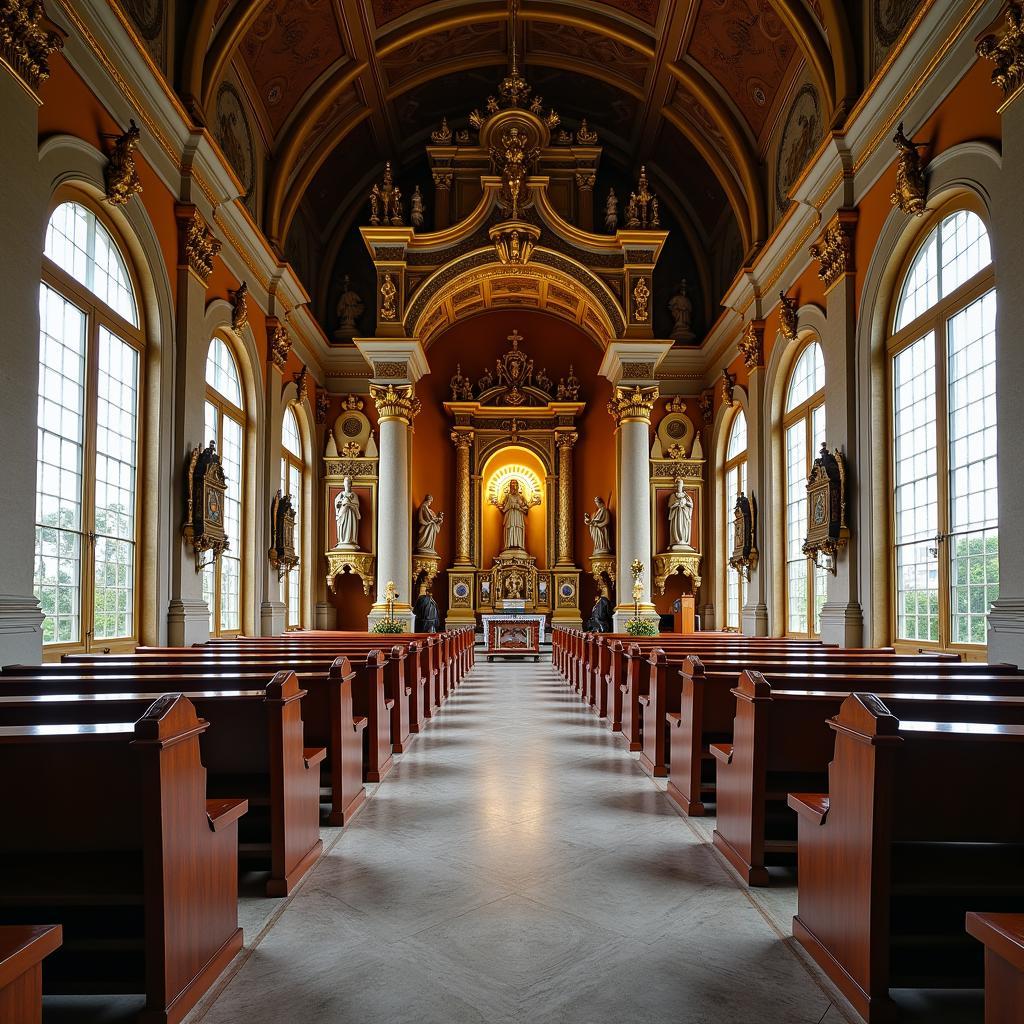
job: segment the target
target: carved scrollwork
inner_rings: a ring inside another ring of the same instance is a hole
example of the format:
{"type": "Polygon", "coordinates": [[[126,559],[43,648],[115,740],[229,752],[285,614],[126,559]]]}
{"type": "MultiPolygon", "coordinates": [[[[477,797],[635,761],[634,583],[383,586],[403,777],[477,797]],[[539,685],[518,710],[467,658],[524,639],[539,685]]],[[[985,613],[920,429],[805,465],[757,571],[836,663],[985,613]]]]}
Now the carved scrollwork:
{"type": "Polygon", "coordinates": [[[978,44],[976,52],[981,58],[991,61],[995,66],[991,74],[992,82],[1002,90],[1004,99],[1010,99],[1024,83],[1024,3],[1013,0],[1006,10],[1003,32],[987,34],[978,44]]]}
{"type": "Polygon", "coordinates": [[[143,192],[133,153],[139,145],[141,134],[133,118],[126,132],[118,136],[113,136],[114,141],[104,173],[106,199],[112,206],[124,206],[132,196],[143,192]]]}
{"type": "Polygon", "coordinates": [[[921,216],[925,213],[927,193],[924,165],[919,150],[926,144],[913,142],[904,134],[904,125],[901,121],[893,141],[898,150],[896,187],[890,197],[891,204],[899,208],[902,212],[915,216],[921,216]]]}
{"type": "Polygon", "coordinates": [[[360,578],[365,595],[369,597],[375,585],[374,572],[374,556],[368,553],[348,552],[327,552],[328,568],[326,581],[328,588],[333,595],[336,591],[335,586],[336,578],[348,571],[360,578]]]}
{"type": "Polygon", "coordinates": [[[816,564],[836,575],[838,553],[847,545],[850,535],[847,519],[846,464],[840,448],[830,452],[823,442],[819,456],[814,462],[807,484],[808,506],[808,522],[806,539],[802,548],[804,554],[814,559],[816,564]]]}

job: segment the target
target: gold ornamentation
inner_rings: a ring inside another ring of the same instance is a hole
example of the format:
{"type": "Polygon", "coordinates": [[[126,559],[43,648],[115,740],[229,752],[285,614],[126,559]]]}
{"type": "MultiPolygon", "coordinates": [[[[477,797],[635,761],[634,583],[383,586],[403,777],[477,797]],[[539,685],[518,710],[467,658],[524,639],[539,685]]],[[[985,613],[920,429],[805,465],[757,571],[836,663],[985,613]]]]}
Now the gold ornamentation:
{"type": "Polygon", "coordinates": [[[616,580],[616,560],[613,554],[590,557],[590,567],[591,575],[597,585],[600,595],[611,599],[616,580]]]}
{"type": "Polygon", "coordinates": [[[194,549],[196,573],[201,572],[206,565],[215,564],[220,555],[230,547],[225,528],[225,499],[227,482],[214,441],[206,449],[196,446],[191,453],[186,474],[186,512],[183,534],[184,540],[194,549]],[[210,551],[212,559],[204,564],[203,554],[210,551]]]}
{"type": "Polygon", "coordinates": [[[299,566],[299,557],[294,544],[295,512],[290,495],[283,495],[279,488],[272,502],[271,517],[272,545],[267,553],[271,565],[277,570],[279,582],[291,570],[299,566]]]}
{"type": "Polygon", "coordinates": [[[280,322],[273,318],[268,318],[267,327],[269,354],[273,365],[282,370],[285,366],[291,349],[292,343],[287,330],[280,322]]]}
{"type": "Polygon", "coordinates": [[[748,499],[741,491],[737,496],[734,509],[733,528],[733,549],[728,561],[730,567],[740,573],[743,578],[749,581],[752,571],[757,567],[759,555],[756,543],[757,511],[756,500],[752,497],[748,499]]]}
{"type": "Polygon", "coordinates": [[[764,365],[763,352],[763,342],[764,330],[762,322],[749,321],[738,343],[738,349],[743,358],[747,370],[751,371],[764,365]]]}
{"type": "Polygon", "coordinates": [[[132,196],[142,192],[142,188],[133,154],[140,142],[140,130],[132,118],[128,131],[118,136],[109,136],[115,139],[104,174],[106,199],[112,206],[124,206],[132,196]]]}
{"type": "Polygon", "coordinates": [[[1005,16],[1005,26],[1002,34],[993,33],[985,36],[978,44],[976,50],[979,57],[993,62],[995,66],[991,76],[993,83],[1001,89],[1005,100],[1010,99],[1024,83],[1024,3],[1015,0],[1008,5],[1005,16]]]}
{"type": "Polygon", "coordinates": [[[685,446],[679,443],[673,444],[667,449],[666,454],[669,459],[675,460],[686,459],[687,453],[685,446]]]}
{"type": "Polygon", "coordinates": [[[432,131],[431,136],[432,142],[436,145],[447,146],[451,144],[453,139],[453,133],[447,122],[447,118],[443,117],[441,125],[439,129],[432,131]]]}
{"type": "Polygon", "coordinates": [[[381,184],[374,183],[369,198],[371,211],[370,224],[376,226],[381,224],[399,226],[403,225],[402,196],[400,188],[394,183],[390,160],[385,165],[384,177],[381,184]]]}
{"type": "Polygon", "coordinates": [[[846,545],[851,535],[847,521],[846,471],[845,460],[840,448],[830,452],[823,441],[819,455],[812,467],[807,484],[807,534],[802,549],[803,553],[814,560],[816,565],[836,575],[838,554],[846,545]]]}
{"type": "Polygon", "coordinates": [[[222,248],[221,242],[216,239],[196,207],[180,207],[179,220],[182,261],[206,285],[213,269],[213,261],[222,248]]]}
{"type": "Polygon", "coordinates": [[[369,596],[375,584],[374,575],[374,556],[368,553],[348,552],[327,552],[328,568],[326,580],[330,593],[335,594],[335,578],[347,571],[360,577],[365,595],[369,596]]]}
{"type": "Polygon", "coordinates": [[[398,385],[390,384],[382,385],[370,384],[370,394],[375,403],[379,420],[398,419],[409,425],[421,409],[420,400],[415,396],[413,384],[398,385]]]}
{"type": "Polygon", "coordinates": [[[576,142],[581,145],[592,146],[597,144],[598,140],[597,132],[591,129],[588,125],[587,119],[583,118],[576,133],[576,142]]]}
{"type": "Polygon", "coordinates": [[[444,191],[450,190],[453,179],[453,172],[450,170],[439,170],[435,169],[432,173],[434,185],[436,189],[444,191]]]}
{"type": "Polygon", "coordinates": [[[521,204],[525,196],[525,185],[530,165],[540,156],[538,147],[528,148],[530,139],[514,124],[501,136],[501,150],[491,146],[490,157],[495,167],[500,172],[503,182],[499,198],[500,205],[514,222],[519,219],[521,204]]]}
{"type": "Polygon", "coordinates": [[[686,406],[685,399],[680,395],[676,395],[666,402],[665,409],[666,413],[671,414],[686,414],[686,406]]]}
{"type": "Polygon", "coordinates": [[[648,321],[649,315],[648,305],[651,293],[645,277],[642,276],[637,279],[633,292],[633,319],[637,322],[643,323],[648,321]]]}
{"type": "Polygon", "coordinates": [[[358,458],[362,453],[362,449],[358,442],[354,441],[350,441],[343,444],[340,454],[341,456],[347,458],[358,458]]]}
{"type": "Polygon", "coordinates": [[[780,292],[780,308],[779,312],[780,326],[780,331],[785,339],[791,342],[796,341],[798,334],[798,305],[796,297],[787,296],[784,292],[780,292]]]}
{"type": "Polygon", "coordinates": [[[700,566],[701,556],[695,553],[667,553],[654,556],[654,573],[653,582],[659,594],[664,594],[667,581],[675,572],[681,572],[684,576],[688,576],[693,582],[693,591],[697,590],[701,584],[700,566]]]}
{"type": "Polygon", "coordinates": [[[653,362],[645,361],[625,361],[621,364],[622,376],[627,379],[649,379],[653,378],[655,365],[653,362]]]}
{"type": "Polygon", "coordinates": [[[657,385],[643,387],[639,386],[631,388],[617,387],[614,395],[608,404],[608,410],[615,420],[617,426],[630,422],[650,423],[653,408],[659,396],[659,390],[657,385]]]}
{"type": "Polygon", "coordinates": [[[594,173],[580,172],[575,173],[575,181],[577,188],[583,191],[591,191],[596,183],[596,176],[594,173]]]}
{"type": "Polygon", "coordinates": [[[380,289],[381,299],[381,319],[391,321],[397,319],[397,288],[390,272],[385,272],[380,289]]]}
{"type": "Polygon", "coordinates": [[[43,3],[39,0],[0,0],[0,61],[7,65],[33,90],[50,76],[48,57],[63,48],[63,40],[60,34],[48,28],[43,3]]]}
{"type": "Polygon", "coordinates": [[[729,372],[728,368],[723,368],[722,375],[722,393],[723,403],[730,408],[734,402],[734,389],[736,380],[736,376],[729,372]]]}
{"type": "Polygon", "coordinates": [[[714,411],[714,401],[713,392],[709,390],[702,393],[698,400],[698,406],[702,415],[702,419],[705,426],[710,426],[713,421],[714,411]]]}
{"type": "Polygon", "coordinates": [[[638,190],[631,194],[626,211],[626,229],[654,229],[660,227],[660,217],[657,197],[649,190],[645,167],[642,166],[638,183],[638,190]]]}
{"type": "Polygon", "coordinates": [[[415,554],[413,558],[412,572],[413,584],[419,596],[430,593],[435,579],[440,569],[440,555],[415,554]]]}
{"type": "Polygon", "coordinates": [[[810,254],[819,264],[818,276],[827,288],[831,288],[843,275],[853,272],[854,262],[854,250],[853,239],[857,214],[852,210],[839,211],[826,230],[821,240],[810,247],[810,254]]]}
{"type": "Polygon", "coordinates": [[[408,364],[404,361],[374,361],[373,366],[374,376],[379,379],[404,379],[408,373],[408,364]]]}
{"type": "Polygon", "coordinates": [[[504,265],[522,266],[528,263],[542,230],[537,226],[523,221],[514,220],[500,223],[489,229],[489,237],[494,245],[500,263],[504,265]]]}
{"type": "Polygon", "coordinates": [[[294,377],[294,381],[297,391],[297,398],[300,403],[308,401],[309,383],[308,367],[304,364],[301,369],[294,377]]]}
{"type": "Polygon", "coordinates": [[[926,144],[912,142],[904,133],[904,124],[901,120],[893,140],[898,149],[896,188],[890,197],[891,204],[898,207],[902,212],[915,216],[923,216],[926,208],[926,180],[923,162],[919,150],[926,144]]]}
{"type": "Polygon", "coordinates": [[[326,423],[330,404],[330,398],[326,391],[320,390],[317,392],[316,405],[316,420],[317,424],[322,425],[326,423]]]}
{"type": "Polygon", "coordinates": [[[450,379],[449,387],[451,391],[452,401],[470,401],[473,397],[473,390],[471,381],[461,373],[461,363],[459,363],[455,374],[450,379]]]}
{"type": "Polygon", "coordinates": [[[578,440],[578,433],[575,431],[563,431],[556,434],[556,446],[559,450],[568,449],[570,452],[578,440]]]}
{"type": "Polygon", "coordinates": [[[556,391],[556,399],[559,401],[570,401],[574,402],[579,400],[580,388],[580,382],[574,371],[574,366],[570,363],[568,378],[560,378],[556,391]]]}
{"type": "Polygon", "coordinates": [[[360,397],[354,394],[349,394],[344,397],[341,408],[346,411],[352,411],[361,412],[364,408],[364,402],[360,397]]]}
{"type": "Polygon", "coordinates": [[[231,318],[231,328],[238,335],[248,324],[248,314],[247,305],[248,289],[247,284],[244,280],[237,290],[229,291],[232,309],[231,318]]]}

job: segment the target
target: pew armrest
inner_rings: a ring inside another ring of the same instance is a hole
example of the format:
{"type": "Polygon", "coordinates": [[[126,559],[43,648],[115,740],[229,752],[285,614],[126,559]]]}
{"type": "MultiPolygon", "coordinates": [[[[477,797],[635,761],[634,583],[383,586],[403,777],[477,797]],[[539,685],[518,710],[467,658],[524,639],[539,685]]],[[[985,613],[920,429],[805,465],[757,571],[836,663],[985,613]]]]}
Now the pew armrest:
{"type": "Polygon", "coordinates": [[[304,762],[307,769],[313,768],[325,760],[327,753],[327,747],[306,747],[303,751],[304,762]]]}
{"type": "Polygon", "coordinates": [[[1024,971],[1024,914],[967,912],[966,917],[966,931],[995,954],[1019,971],[1024,971]]]}
{"type": "Polygon", "coordinates": [[[734,749],[733,744],[721,743],[710,744],[710,751],[714,758],[726,765],[731,764],[733,759],[734,749]]]}
{"type": "Polygon", "coordinates": [[[207,799],[206,806],[208,821],[211,831],[216,832],[221,831],[237,821],[248,809],[248,799],[222,798],[220,799],[207,799]]]}
{"type": "Polygon", "coordinates": [[[818,825],[824,824],[829,810],[829,795],[822,793],[788,793],[787,803],[789,807],[796,812],[798,816],[818,825]]]}
{"type": "Polygon", "coordinates": [[[666,719],[670,728],[680,728],[682,723],[682,714],[675,712],[668,712],[666,715],[666,719]]]}
{"type": "Polygon", "coordinates": [[[364,716],[360,716],[353,719],[353,732],[358,733],[366,729],[368,719],[364,716]]]}
{"type": "Polygon", "coordinates": [[[395,705],[395,700],[392,698],[385,700],[384,704],[386,709],[389,711],[393,709],[395,705]]]}
{"type": "Polygon", "coordinates": [[[651,703],[651,699],[649,695],[642,695],[638,697],[638,702],[641,706],[648,707],[651,703]]]}

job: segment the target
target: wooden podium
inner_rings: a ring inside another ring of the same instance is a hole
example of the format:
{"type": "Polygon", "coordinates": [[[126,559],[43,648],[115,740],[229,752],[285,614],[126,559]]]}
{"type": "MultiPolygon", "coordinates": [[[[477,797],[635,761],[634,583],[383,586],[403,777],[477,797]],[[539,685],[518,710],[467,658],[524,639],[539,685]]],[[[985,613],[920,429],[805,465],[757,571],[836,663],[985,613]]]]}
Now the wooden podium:
{"type": "Polygon", "coordinates": [[[673,632],[680,634],[691,634],[695,632],[695,605],[696,599],[695,595],[681,595],[673,604],[673,632]]]}

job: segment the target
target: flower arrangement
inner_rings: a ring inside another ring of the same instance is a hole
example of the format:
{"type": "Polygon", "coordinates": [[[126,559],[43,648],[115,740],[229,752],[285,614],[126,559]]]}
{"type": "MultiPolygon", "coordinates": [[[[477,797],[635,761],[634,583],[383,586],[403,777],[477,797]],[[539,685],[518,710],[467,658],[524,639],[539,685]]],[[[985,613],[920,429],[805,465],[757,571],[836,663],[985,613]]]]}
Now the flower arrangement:
{"type": "Polygon", "coordinates": [[[386,618],[379,621],[373,625],[371,632],[375,634],[399,634],[404,633],[406,629],[406,625],[402,620],[386,618]]]}
{"type": "Polygon", "coordinates": [[[658,625],[653,619],[636,617],[629,620],[625,623],[625,631],[632,636],[656,636],[658,633],[658,625]]]}

